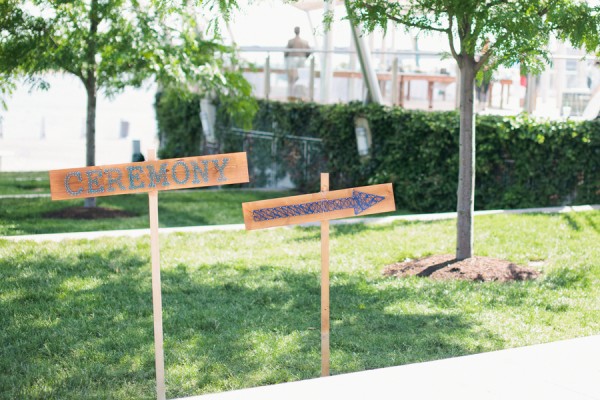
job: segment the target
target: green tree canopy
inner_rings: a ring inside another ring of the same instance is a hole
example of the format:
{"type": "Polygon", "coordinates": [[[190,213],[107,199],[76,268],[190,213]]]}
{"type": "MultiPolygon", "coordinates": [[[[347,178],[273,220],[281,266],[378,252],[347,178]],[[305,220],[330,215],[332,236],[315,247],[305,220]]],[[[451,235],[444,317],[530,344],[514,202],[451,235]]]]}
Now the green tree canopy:
{"type": "Polygon", "coordinates": [[[501,65],[510,66],[520,63],[524,69],[536,72],[544,68],[549,59],[548,41],[553,36],[591,52],[598,52],[600,48],[600,7],[581,0],[402,0],[395,1],[380,0],[346,0],[349,18],[356,24],[362,23],[368,32],[378,27],[386,28],[390,22],[398,23],[409,29],[415,29],[425,32],[438,32],[446,35],[452,56],[460,67],[460,156],[457,212],[458,216],[457,235],[457,259],[470,258],[473,253],[473,228],[475,161],[474,81],[476,76],[485,70],[491,71],[501,65]]]}
{"type": "Polygon", "coordinates": [[[366,30],[371,31],[378,27],[386,29],[390,22],[400,24],[407,28],[428,32],[439,32],[447,36],[452,55],[460,65],[466,57],[472,60],[482,53],[487,39],[489,43],[483,55],[476,63],[477,71],[483,66],[511,66],[521,62],[528,70],[535,72],[541,71],[549,61],[549,41],[554,36],[561,40],[568,41],[576,48],[584,48],[589,54],[599,51],[600,37],[600,7],[591,5],[586,1],[572,0],[406,0],[397,1],[375,0],[355,0],[347,3],[350,10],[352,19],[363,24],[366,30]]]}
{"type": "MultiPolygon", "coordinates": [[[[49,72],[63,72],[76,76],[84,85],[87,96],[87,150],[87,165],[95,165],[95,134],[96,100],[98,93],[112,96],[127,87],[138,87],[151,78],[160,84],[190,88],[208,94],[228,97],[226,103],[235,114],[243,118],[251,115],[255,107],[250,86],[239,73],[226,68],[234,56],[231,48],[222,45],[216,30],[202,32],[195,17],[201,12],[200,8],[185,1],[180,2],[123,0],[6,0],[0,6],[0,89],[7,92],[16,78],[24,78],[35,87],[47,88],[42,74],[49,72]]],[[[222,15],[228,15],[230,8],[236,7],[235,1],[215,0],[201,5],[216,10],[222,15]]]]}

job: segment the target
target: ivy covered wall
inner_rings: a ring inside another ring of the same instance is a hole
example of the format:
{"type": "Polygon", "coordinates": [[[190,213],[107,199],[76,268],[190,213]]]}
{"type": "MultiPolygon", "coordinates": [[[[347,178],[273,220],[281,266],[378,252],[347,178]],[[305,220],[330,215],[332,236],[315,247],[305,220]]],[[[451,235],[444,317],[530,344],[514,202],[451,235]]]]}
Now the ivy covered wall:
{"type": "MultiPolygon", "coordinates": [[[[279,138],[288,135],[316,137],[323,140],[321,151],[326,163],[323,172],[329,172],[332,189],[390,182],[394,184],[397,207],[417,212],[451,211],[455,209],[458,171],[458,143],[459,117],[457,112],[425,112],[356,103],[329,105],[319,105],[312,103],[284,103],[259,101],[259,108],[254,118],[252,129],[276,133],[279,138]],[[362,158],[358,155],[354,125],[354,118],[361,115],[368,119],[372,135],[371,157],[362,158]]],[[[568,204],[600,204],[600,120],[579,122],[571,121],[538,121],[525,116],[508,117],[494,116],[478,116],[476,123],[476,209],[518,208],[552,206],[568,204]]],[[[179,147],[196,146],[195,137],[185,132],[199,124],[196,112],[185,112],[188,106],[162,101],[156,103],[161,135],[174,150],[163,150],[162,157],[180,156],[179,147]],[[170,114],[175,106],[178,118],[170,114]]],[[[240,151],[233,142],[225,140],[227,133],[233,125],[225,113],[219,113],[217,124],[223,151],[240,151]]],[[[318,171],[311,171],[310,178],[299,185],[302,191],[318,190],[318,171]]],[[[294,163],[284,165],[289,170],[294,170],[294,163]]],[[[254,154],[248,157],[262,158],[265,154],[254,154]]]]}

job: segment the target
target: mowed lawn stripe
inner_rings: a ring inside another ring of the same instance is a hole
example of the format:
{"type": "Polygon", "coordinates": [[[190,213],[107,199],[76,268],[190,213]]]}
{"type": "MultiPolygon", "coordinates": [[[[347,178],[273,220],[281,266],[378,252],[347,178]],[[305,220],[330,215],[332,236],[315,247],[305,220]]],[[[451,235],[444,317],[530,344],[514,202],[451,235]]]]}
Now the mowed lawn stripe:
{"type": "MultiPolygon", "coordinates": [[[[425,361],[600,333],[598,317],[600,284],[600,211],[554,215],[501,215],[476,217],[475,253],[505,259],[524,265],[533,264],[544,272],[538,281],[507,283],[441,282],[416,277],[404,279],[383,277],[381,271],[388,264],[410,258],[454,252],[455,222],[400,222],[384,225],[348,225],[331,227],[331,374],[425,361]]],[[[175,233],[161,238],[167,397],[171,398],[318,377],[320,369],[319,228],[298,228],[245,232],[175,233]]],[[[154,398],[154,374],[149,239],[110,238],[56,243],[0,242],[0,370],[0,393],[9,398],[154,398]]]]}

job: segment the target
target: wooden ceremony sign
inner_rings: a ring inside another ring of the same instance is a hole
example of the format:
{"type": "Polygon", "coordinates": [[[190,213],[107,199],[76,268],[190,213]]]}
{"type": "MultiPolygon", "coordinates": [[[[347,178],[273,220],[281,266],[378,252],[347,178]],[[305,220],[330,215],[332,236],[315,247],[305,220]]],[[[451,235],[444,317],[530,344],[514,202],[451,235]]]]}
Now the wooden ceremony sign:
{"type": "Polygon", "coordinates": [[[240,183],[249,182],[246,153],[231,153],[225,154],[193,157],[112,165],[49,171],[52,200],[60,200],[157,191],[240,183]]]}
{"type": "Polygon", "coordinates": [[[393,211],[395,207],[392,183],[345,189],[333,191],[329,191],[329,173],[321,173],[321,192],[317,193],[244,203],[242,205],[245,224],[247,230],[261,229],[265,228],[318,221],[321,221],[321,376],[329,376],[329,335],[330,320],[329,309],[329,220],[333,219],[393,211]]]}
{"type": "Polygon", "coordinates": [[[151,244],[152,288],[157,400],[166,400],[166,388],[165,384],[162,317],[162,311],[158,217],[158,191],[249,182],[246,153],[235,153],[162,160],[157,160],[154,149],[148,149],[148,161],[124,164],[57,170],[49,171],[52,200],[59,200],[116,195],[129,193],[148,192],[149,200],[149,213],[151,244]]]}

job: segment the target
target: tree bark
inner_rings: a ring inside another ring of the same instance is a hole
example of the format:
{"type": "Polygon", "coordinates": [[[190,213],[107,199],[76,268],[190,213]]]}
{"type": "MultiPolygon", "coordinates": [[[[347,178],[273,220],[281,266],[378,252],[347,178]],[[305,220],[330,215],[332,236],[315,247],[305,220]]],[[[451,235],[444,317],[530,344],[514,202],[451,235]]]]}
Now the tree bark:
{"type": "MultiPolygon", "coordinates": [[[[96,93],[95,76],[92,75],[92,77],[88,77],[86,85],[87,99],[86,137],[86,166],[95,166],[95,132],[96,124],[95,126],[96,118],[96,93]]],[[[86,198],[84,201],[84,207],[96,207],[96,198],[86,198]]]]}
{"type": "Polygon", "coordinates": [[[462,260],[473,256],[473,224],[474,202],[475,162],[475,128],[474,95],[475,61],[466,57],[461,64],[460,71],[460,123],[459,146],[459,175],[457,197],[457,236],[456,259],[462,260]]]}
{"type": "MultiPolygon", "coordinates": [[[[90,23],[86,59],[87,65],[85,73],[85,79],[84,84],[86,89],[87,99],[86,136],[86,166],[95,166],[95,134],[97,85],[96,74],[96,40],[99,21],[98,10],[98,0],[92,0],[90,7],[89,18],[90,23]]],[[[84,207],[96,207],[96,198],[86,198],[84,201],[84,207]]]]}

